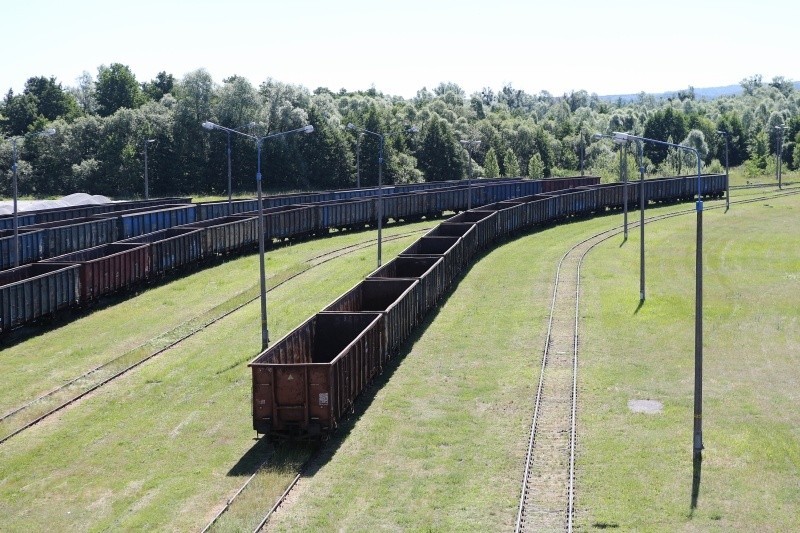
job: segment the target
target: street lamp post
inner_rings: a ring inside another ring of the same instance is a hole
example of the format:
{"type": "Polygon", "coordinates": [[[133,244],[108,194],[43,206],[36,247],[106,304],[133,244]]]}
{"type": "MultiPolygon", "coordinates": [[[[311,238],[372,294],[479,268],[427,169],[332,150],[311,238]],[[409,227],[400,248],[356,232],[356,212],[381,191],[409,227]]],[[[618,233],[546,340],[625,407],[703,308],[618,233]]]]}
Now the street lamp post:
{"type": "Polygon", "coordinates": [[[777,160],[776,163],[776,176],[778,183],[779,189],[782,189],[782,157],[783,137],[786,127],[784,124],[779,126],[775,126],[775,129],[779,131],[776,141],[777,146],[776,153],[777,160]]]}
{"type": "Polygon", "coordinates": [[[148,168],[148,144],[155,142],[155,139],[146,139],[143,141],[144,147],[144,179],[145,195],[145,199],[149,199],[149,191],[148,168]]]}
{"type": "Polygon", "coordinates": [[[265,263],[265,228],[263,212],[261,164],[261,152],[263,141],[272,138],[280,137],[295,133],[310,133],[314,131],[314,126],[308,125],[296,129],[263,136],[258,136],[222,126],[209,121],[201,123],[204,129],[211,130],[216,129],[244,136],[254,140],[257,148],[257,171],[256,175],[257,189],[259,248],[260,284],[261,316],[262,349],[267,349],[269,342],[269,337],[267,319],[267,313],[265,263]]]}
{"type": "Polygon", "coordinates": [[[382,225],[383,211],[382,188],[382,177],[383,157],[384,143],[385,135],[362,128],[357,127],[352,123],[348,123],[347,128],[356,130],[363,134],[366,133],[376,136],[379,140],[378,167],[378,186],[377,209],[377,229],[378,233],[377,248],[377,265],[379,268],[382,264],[382,225]]]}
{"type": "MultiPolygon", "coordinates": [[[[627,164],[627,151],[621,146],[619,155],[620,165],[620,180],[623,184],[623,240],[627,242],[628,236],[628,187],[627,164]]],[[[593,139],[607,138],[611,139],[617,144],[627,146],[627,141],[619,140],[612,136],[597,133],[592,136],[593,139]]]]}
{"type": "Polygon", "coordinates": [[[639,153],[640,189],[639,199],[640,209],[640,302],[645,302],[645,206],[647,202],[644,183],[645,175],[645,168],[643,158],[643,144],[640,140],[637,144],[639,153]]]}
{"type": "Polygon", "coordinates": [[[627,153],[627,143],[620,143],[620,175],[623,182],[623,207],[624,229],[624,241],[627,241],[628,237],[628,176],[627,153]]]}
{"type": "MultiPolygon", "coordinates": [[[[692,147],[636,136],[626,133],[615,132],[613,138],[623,140],[634,140],[640,143],[647,142],[682,149],[694,153],[697,160],[697,195],[696,210],[697,214],[696,259],[696,290],[695,313],[695,369],[694,402],[693,447],[694,456],[699,457],[703,449],[702,428],[702,344],[703,340],[702,321],[703,269],[702,256],[702,217],[703,209],[701,171],[701,158],[698,150],[692,147]]],[[[644,224],[644,218],[640,223],[644,224]]]]}
{"type": "MultiPolygon", "coordinates": [[[[12,171],[13,221],[13,233],[12,250],[13,266],[18,267],[20,263],[18,244],[18,230],[19,226],[18,219],[18,182],[17,169],[18,158],[16,141],[17,137],[11,137],[13,157],[12,171]]],[[[37,136],[52,136],[57,132],[53,127],[34,134],[37,136]]]]}
{"type": "Polygon", "coordinates": [[[581,135],[580,146],[580,174],[582,178],[584,175],[585,147],[583,130],[581,130],[580,137],[581,135]]]}
{"type": "Polygon", "coordinates": [[[468,188],[468,210],[471,209],[472,192],[471,192],[473,172],[472,171],[472,159],[473,149],[479,147],[482,142],[479,140],[460,140],[460,143],[467,149],[468,153],[468,165],[469,169],[468,188]]]}
{"type": "MultiPolygon", "coordinates": [[[[377,208],[377,228],[378,232],[377,245],[377,264],[379,268],[382,264],[382,227],[383,209],[382,186],[382,177],[383,159],[385,136],[388,135],[375,132],[359,127],[352,123],[348,123],[347,128],[357,131],[361,133],[366,133],[378,137],[379,141],[378,166],[378,185],[377,208]]],[[[408,131],[413,132],[417,131],[416,127],[411,127],[408,131]]]]}
{"type": "Polygon", "coordinates": [[[730,133],[726,131],[717,130],[717,134],[723,135],[725,139],[725,157],[726,179],[726,211],[729,209],[730,203],[729,180],[730,182],[729,173],[729,143],[730,133]]]}
{"type": "Polygon", "coordinates": [[[360,132],[357,139],[357,189],[361,189],[360,180],[360,147],[361,143],[364,133],[360,132]]]}
{"type": "Polygon", "coordinates": [[[255,122],[251,122],[237,128],[232,128],[224,130],[227,137],[227,185],[228,201],[229,209],[228,207],[229,214],[233,214],[231,209],[232,201],[232,163],[231,158],[232,154],[231,141],[231,133],[241,133],[239,129],[246,127],[250,129],[255,126],[255,122]]]}

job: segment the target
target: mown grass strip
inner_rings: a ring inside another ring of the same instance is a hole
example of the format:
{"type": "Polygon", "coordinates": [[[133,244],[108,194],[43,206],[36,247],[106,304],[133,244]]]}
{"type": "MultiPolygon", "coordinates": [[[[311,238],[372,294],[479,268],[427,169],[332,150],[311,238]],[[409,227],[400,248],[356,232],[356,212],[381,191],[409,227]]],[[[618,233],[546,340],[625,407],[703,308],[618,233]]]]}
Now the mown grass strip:
{"type": "Polygon", "coordinates": [[[630,247],[602,246],[586,261],[584,331],[578,472],[579,528],[619,528],[625,530],[653,530],[786,531],[799,529],[797,476],[800,472],[800,441],[797,390],[800,312],[796,304],[800,295],[800,240],[788,221],[796,219],[800,204],[797,195],[732,206],[730,212],[709,211],[705,217],[704,430],[705,449],[697,487],[693,495],[692,435],[694,298],[694,217],[684,217],[648,228],[648,301],[636,312],[638,236],[634,235],[630,247]],[[665,406],[660,414],[648,415],[629,411],[629,400],[657,400],[665,406]]]}

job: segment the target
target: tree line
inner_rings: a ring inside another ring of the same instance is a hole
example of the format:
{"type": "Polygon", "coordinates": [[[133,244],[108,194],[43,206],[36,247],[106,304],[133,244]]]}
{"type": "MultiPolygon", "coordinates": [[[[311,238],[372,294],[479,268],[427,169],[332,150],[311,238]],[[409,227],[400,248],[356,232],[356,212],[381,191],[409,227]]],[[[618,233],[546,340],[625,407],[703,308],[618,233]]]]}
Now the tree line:
{"type": "MultiPolygon", "coordinates": [[[[772,170],[778,149],[788,169],[800,168],[800,95],[792,82],[779,76],[766,84],[759,75],[741,80],[742,93],[708,100],[697,99],[692,88],[665,99],[641,93],[636,99],[610,101],[581,90],[555,97],[546,91],[533,95],[508,85],[496,92],[489,87],[468,96],[456,83],[443,83],[431,90],[422,87],[411,100],[385,94],[373,89],[353,92],[306,88],[270,79],[255,87],[244,77],[232,76],[218,85],[203,68],[178,79],[164,71],[148,82],[139,82],[127,66],[117,63],[99,67],[96,78],[86,71],[68,88],[52,77],[30,77],[19,95],[9,90],[0,104],[0,194],[11,195],[12,139],[17,139],[19,194],[46,197],[81,191],[123,198],[143,195],[144,150],[147,143],[150,192],[154,196],[225,193],[227,185],[227,134],[200,127],[207,120],[259,136],[313,124],[315,134],[272,138],[262,145],[262,173],[269,191],[355,187],[358,171],[362,185],[375,185],[377,178],[379,138],[345,127],[349,123],[384,135],[384,184],[459,179],[467,176],[470,152],[475,177],[575,175],[580,169],[582,153],[586,172],[612,182],[619,175],[618,145],[593,135],[623,131],[698,148],[707,172],[720,172],[725,160],[725,138],[717,132],[728,131],[730,166],[745,165],[745,171],[754,175],[772,170]],[[49,137],[35,134],[52,127],[57,132],[49,137]],[[478,141],[469,152],[461,141],[478,141]]],[[[256,148],[254,141],[233,134],[230,139],[234,193],[247,194],[255,190],[256,148]]],[[[647,173],[666,175],[690,173],[697,167],[692,155],[647,144],[643,158],[647,173]]],[[[631,174],[637,164],[630,158],[631,174]]]]}

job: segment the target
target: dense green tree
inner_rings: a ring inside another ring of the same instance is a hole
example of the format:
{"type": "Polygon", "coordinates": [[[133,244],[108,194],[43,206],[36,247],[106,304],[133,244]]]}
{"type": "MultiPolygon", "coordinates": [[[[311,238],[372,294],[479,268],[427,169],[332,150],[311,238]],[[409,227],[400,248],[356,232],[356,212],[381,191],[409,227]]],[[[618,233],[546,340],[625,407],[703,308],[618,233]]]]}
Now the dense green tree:
{"type": "MultiPolygon", "coordinates": [[[[687,123],[686,118],[682,112],[673,110],[670,106],[665,109],[657,111],[650,116],[645,124],[644,133],[644,137],[662,141],[666,141],[670,136],[674,139],[685,139],[689,130],[687,123]]],[[[646,143],[644,153],[654,164],[658,165],[662,163],[666,157],[667,153],[666,147],[661,146],[650,143],[646,143]]]]}
{"type": "Polygon", "coordinates": [[[754,94],[756,90],[762,86],[762,76],[759,74],[757,74],[752,76],[745,78],[740,81],[740,84],[746,94],[750,95],[754,94]]]}
{"type": "MultiPolygon", "coordinates": [[[[680,144],[694,148],[700,157],[700,163],[703,164],[707,157],[709,152],[709,148],[702,131],[698,129],[692,129],[687,135],[687,136],[680,144]]],[[[694,154],[684,151],[684,164],[687,168],[697,168],[697,160],[694,154]]]]}
{"type": "Polygon", "coordinates": [[[162,71],[157,74],[156,78],[150,81],[151,82],[142,83],[142,92],[152,100],[159,101],[164,95],[172,92],[175,84],[174,78],[172,74],[168,74],[164,71],[162,71]]]}
{"type": "Polygon", "coordinates": [[[213,116],[213,105],[215,98],[215,85],[209,73],[202,68],[186,75],[174,89],[177,99],[174,111],[173,134],[174,142],[176,173],[173,178],[177,190],[190,190],[194,187],[200,190],[222,190],[221,179],[207,164],[210,151],[211,136],[223,136],[218,132],[204,130],[201,125],[213,116]]]}
{"type": "Polygon", "coordinates": [[[72,94],[75,99],[80,110],[86,115],[95,114],[97,110],[97,105],[95,89],[95,83],[91,75],[88,71],[83,71],[81,75],[77,78],[75,87],[70,88],[72,94]]]}
{"type": "Polygon", "coordinates": [[[555,155],[553,149],[554,145],[557,143],[557,139],[551,134],[546,131],[542,128],[538,128],[534,134],[536,150],[542,160],[543,166],[544,177],[548,177],[552,175],[552,170],[555,166],[555,155]]]}
{"type": "Polygon", "coordinates": [[[534,179],[540,179],[544,177],[544,165],[542,159],[538,153],[535,153],[530,159],[528,163],[528,169],[527,174],[529,178],[534,179]]]}
{"type": "MultiPolygon", "coordinates": [[[[210,114],[205,120],[211,120],[223,126],[249,133],[261,132],[260,128],[255,127],[261,111],[262,101],[261,96],[245,77],[233,76],[225,80],[218,90],[212,86],[202,85],[202,92],[209,90],[217,97],[210,99],[211,109],[210,114]]],[[[237,191],[254,189],[255,160],[256,155],[254,142],[242,136],[231,134],[232,188],[237,191]]],[[[209,158],[209,168],[212,174],[225,179],[211,177],[214,190],[227,185],[227,147],[228,135],[221,132],[212,132],[207,136],[210,145],[209,158]]],[[[204,78],[204,84],[208,80],[204,78]]]]}
{"type": "MultiPolygon", "coordinates": [[[[742,121],[739,115],[734,112],[730,112],[722,115],[719,119],[716,126],[716,130],[729,133],[728,144],[728,160],[730,166],[740,166],[748,157],[748,138],[742,121]]],[[[725,161],[725,138],[721,134],[718,138],[717,148],[714,157],[723,162],[725,161]]]]}
{"type": "Polygon", "coordinates": [[[418,156],[418,161],[427,181],[442,181],[463,179],[465,172],[460,146],[447,122],[435,115],[423,130],[421,146],[418,156]]]}
{"type": "Polygon", "coordinates": [[[509,177],[519,177],[522,175],[517,157],[511,148],[508,148],[505,153],[503,158],[504,176],[509,177]]]}
{"type": "Polygon", "coordinates": [[[769,86],[776,88],[779,92],[785,96],[789,96],[794,90],[794,83],[793,81],[782,76],[775,76],[769,84],[769,86]]]}
{"type": "Polygon", "coordinates": [[[14,95],[13,91],[9,90],[5,97],[3,109],[4,119],[3,128],[9,135],[21,135],[26,132],[36,119],[38,115],[36,98],[29,94],[14,95]]]}
{"type": "Polygon", "coordinates": [[[317,107],[313,106],[308,111],[309,122],[314,128],[314,132],[308,136],[300,146],[300,157],[305,163],[306,176],[310,186],[317,189],[351,187],[355,185],[355,165],[345,132],[340,128],[330,124],[317,107]]]}
{"type": "Polygon", "coordinates": [[[759,172],[767,169],[767,160],[769,153],[769,143],[767,134],[762,130],[751,139],[749,146],[750,159],[746,163],[746,173],[751,176],[759,172]]]}
{"type": "Polygon", "coordinates": [[[785,141],[786,137],[786,131],[785,131],[788,121],[785,113],[774,111],[770,115],[766,125],[769,147],[769,153],[776,154],[779,148],[781,138],[785,141]]]}
{"type": "Polygon", "coordinates": [[[109,116],[121,108],[135,109],[143,103],[143,96],[136,78],[128,66],[118,63],[114,63],[109,66],[101,65],[98,70],[98,76],[95,89],[95,95],[98,106],[98,113],[102,116],[109,116]]]}
{"type": "Polygon", "coordinates": [[[49,78],[42,76],[27,79],[23,93],[33,96],[36,102],[37,114],[50,121],[63,117],[68,120],[75,118],[78,114],[78,108],[77,103],[72,95],[68,92],[64,91],[61,84],[57,82],[53,76],[49,78]]]}
{"type": "Polygon", "coordinates": [[[497,178],[500,174],[500,170],[495,151],[493,147],[486,152],[484,165],[484,169],[485,177],[490,178],[497,178]]]}
{"type": "Polygon", "coordinates": [[[9,90],[5,98],[3,106],[4,119],[2,123],[4,129],[12,135],[19,135],[40,127],[48,122],[62,117],[68,120],[72,120],[79,115],[78,105],[73,96],[67,91],[52,77],[30,77],[26,82],[23,92],[18,95],[14,95],[13,91],[9,90]]]}

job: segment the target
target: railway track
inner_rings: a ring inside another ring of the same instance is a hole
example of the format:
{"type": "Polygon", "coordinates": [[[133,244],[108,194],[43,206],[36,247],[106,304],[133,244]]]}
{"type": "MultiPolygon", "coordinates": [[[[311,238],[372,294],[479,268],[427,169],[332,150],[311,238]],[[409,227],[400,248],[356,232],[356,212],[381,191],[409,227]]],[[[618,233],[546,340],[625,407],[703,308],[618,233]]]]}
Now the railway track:
{"type": "MultiPolygon", "coordinates": [[[[537,531],[572,530],[575,511],[575,463],[577,404],[577,378],[579,347],[580,274],[582,263],[587,254],[598,245],[623,232],[623,227],[619,226],[596,234],[576,244],[561,257],[556,270],[550,313],[531,425],[515,531],[537,531]]],[[[783,196],[800,194],[797,190],[730,202],[734,204],[752,203],[783,196]]],[[[645,223],[653,222],[693,213],[693,208],[672,213],[645,218],[645,223]]],[[[724,205],[706,207],[706,210],[723,209],[724,205]]],[[[638,227],[640,221],[634,221],[628,227],[638,227]]]]}
{"type": "MultiPolygon", "coordinates": [[[[729,188],[732,190],[742,190],[760,188],[764,188],[777,187],[779,182],[775,181],[777,182],[758,184],[753,184],[730,186],[729,188]]],[[[790,187],[795,185],[799,182],[792,182],[784,181],[782,184],[783,187],[790,187]]]]}
{"type": "MultiPolygon", "coordinates": [[[[6,430],[0,429],[0,445],[136,368],[146,362],[167,351],[256,300],[260,297],[258,286],[254,285],[213,308],[210,312],[161,335],[158,339],[170,339],[159,344],[157,338],[155,341],[157,348],[153,349],[153,341],[129,351],[99,365],[0,416],[0,428],[8,427],[6,430]]],[[[369,239],[364,241],[329,251],[310,258],[301,269],[271,283],[269,290],[277,288],[306,272],[337,258],[373,246],[377,239],[369,239]]],[[[383,242],[389,242],[429,231],[430,227],[383,238],[383,242]]]]}

